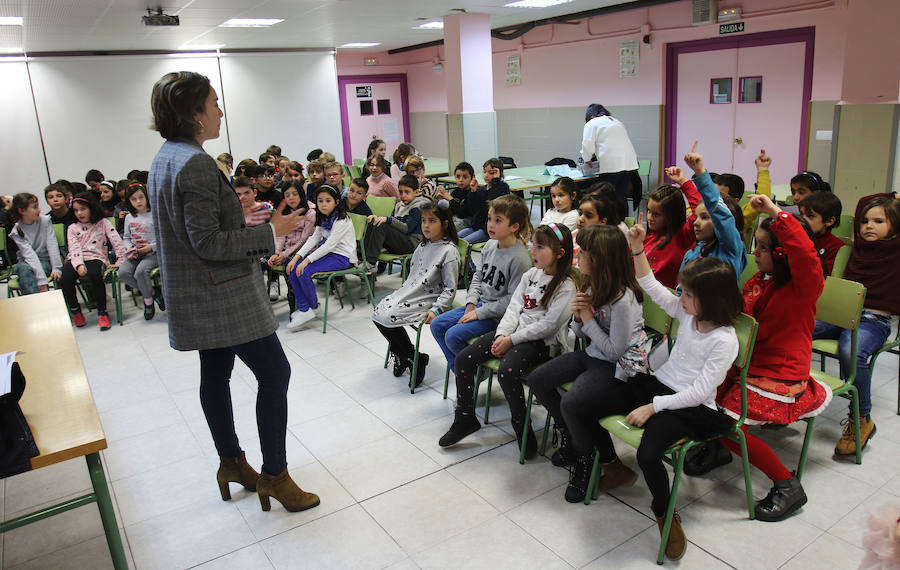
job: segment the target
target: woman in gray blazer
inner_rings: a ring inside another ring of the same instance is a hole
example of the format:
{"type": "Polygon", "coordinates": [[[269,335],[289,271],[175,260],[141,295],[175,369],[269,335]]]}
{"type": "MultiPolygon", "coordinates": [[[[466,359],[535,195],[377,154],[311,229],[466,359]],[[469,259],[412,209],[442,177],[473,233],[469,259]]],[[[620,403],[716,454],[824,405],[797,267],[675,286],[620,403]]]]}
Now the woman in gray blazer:
{"type": "Polygon", "coordinates": [[[300,227],[298,212],[290,214],[260,210],[256,215],[270,222],[247,228],[236,192],[201,145],[219,136],[222,113],[217,104],[217,94],[206,77],[195,72],[175,72],[164,75],[152,88],[151,104],[155,129],[166,139],[151,165],[148,190],[157,236],[157,248],[168,317],[170,345],[177,350],[199,350],[201,368],[200,399],[220,460],[217,478],[223,500],[230,500],[229,482],[236,482],[258,493],[263,510],[269,511],[272,496],[290,512],[318,506],[320,498],[297,487],[287,471],[285,444],[287,420],[287,392],[291,369],[275,332],[277,325],[258,267],[258,259],[275,252],[275,237],[285,235],[300,227]],[[229,383],[236,355],[254,372],[258,383],[256,413],[263,463],[260,475],[247,462],[235,432],[229,383]]]}

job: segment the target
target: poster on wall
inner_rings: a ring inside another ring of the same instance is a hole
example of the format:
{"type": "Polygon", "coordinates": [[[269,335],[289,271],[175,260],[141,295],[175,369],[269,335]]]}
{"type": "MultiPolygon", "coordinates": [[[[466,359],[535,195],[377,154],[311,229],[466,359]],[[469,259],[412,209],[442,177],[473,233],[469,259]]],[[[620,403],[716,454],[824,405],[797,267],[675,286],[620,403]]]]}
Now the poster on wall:
{"type": "Polygon", "coordinates": [[[520,55],[511,55],[507,57],[506,78],[506,85],[521,85],[521,62],[520,55]]]}
{"type": "Polygon", "coordinates": [[[629,40],[621,42],[619,52],[619,75],[621,78],[634,77],[638,76],[639,66],[639,46],[637,40],[629,40]]]}

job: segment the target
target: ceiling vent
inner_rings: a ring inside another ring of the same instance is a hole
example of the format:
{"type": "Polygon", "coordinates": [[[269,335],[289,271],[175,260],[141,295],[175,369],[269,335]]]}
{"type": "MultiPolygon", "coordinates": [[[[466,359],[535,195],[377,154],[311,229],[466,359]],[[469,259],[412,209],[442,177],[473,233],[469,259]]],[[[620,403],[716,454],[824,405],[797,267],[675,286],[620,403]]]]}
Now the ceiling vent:
{"type": "Polygon", "coordinates": [[[717,12],[716,0],[692,0],[692,6],[691,21],[692,25],[697,26],[715,23],[717,12]]]}

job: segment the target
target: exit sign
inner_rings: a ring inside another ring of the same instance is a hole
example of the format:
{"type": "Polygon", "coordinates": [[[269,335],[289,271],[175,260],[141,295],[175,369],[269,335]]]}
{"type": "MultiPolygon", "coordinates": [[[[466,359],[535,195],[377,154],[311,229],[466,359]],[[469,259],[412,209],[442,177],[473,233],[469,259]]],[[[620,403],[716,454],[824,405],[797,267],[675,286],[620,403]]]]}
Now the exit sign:
{"type": "Polygon", "coordinates": [[[735,22],[724,24],[719,24],[719,34],[722,35],[741,32],[745,32],[745,27],[744,22],[735,22]]]}

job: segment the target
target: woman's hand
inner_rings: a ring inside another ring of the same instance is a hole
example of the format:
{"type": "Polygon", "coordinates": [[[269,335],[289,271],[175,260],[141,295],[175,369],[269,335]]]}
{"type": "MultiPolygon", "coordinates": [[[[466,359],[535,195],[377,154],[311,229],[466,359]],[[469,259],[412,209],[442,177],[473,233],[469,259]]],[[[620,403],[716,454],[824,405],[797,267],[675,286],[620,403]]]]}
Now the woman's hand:
{"type": "Polygon", "coordinates": [[[665,168],[665,172],[668,177],[674,182],[679,185],[680,185],[687,181],[688,179],[684,174],[682,169],[677,166],[673,166],[665,168]]]}
{"type": "Polygon", "coordinates": [[[752,194],[749,195],[751,207],[758,212],[766,214],[774,218],[782,211],[777,205],[773,203],[769,196],[752,194]]]}
{"type": "Polygon", "coordinates": [[[769,170],[772,160],[768,155],[766,155],[765,149],[761,149],[760,154],[756,157],[755,162],[756,167],[758,171],[769,170]]]}
{"type": "Polygon", "coordinates": [[[496,337],[492,345],[491,350],[492,355],[498,358],[502,357],[510,348],[512,348],[513,344],[510,338],[503,335],[501,335],[496,337]]]}
{"type": "Polygon", "coordinates": [[[696,152],[698,144],[698,140],[695,140],[692,147],[691,151],[685,155],[684,159],[686,163],[697,175],[702,174],[705,170],[703,162],[703,155],[696,152]]]}
{"type": "Polygon", "coordinates": [[[645,424],[655,413],[652,403],[648,403],[633,410],[627,415],[626,420],[629,424],[639,427],[643,427],[645,424]]]}
{"type": "Polygon", "coordinates": [[[87,275],[87,270],[85,265],[83,264],[79,264],[75,269],[77,274],[81,277],[83,277],[87,275]]]}
{"type": "Polygon", "coordinates": [[[633,253],[641,251],[643,248],[643,243],[646,236],[646,231],[643,224],[644,216],[643,212],[641,212],[633,226],[628,231],[626,235],[633,253]]]}
{"type": "MultiPolygon", "coordinates": [[[[305,211],[297,210],[287,214],[283,213],[287,207],[287,202],[283,201],[268,221],[274,228],[276,237],[284,236],[300,229],[303,221],[301,214],[305,215],[305,211]]],[[[250,216],[260,212],[259,210],[250,216]]],[[[262,210],[268,213],[268,210],[262,210]]]]}

